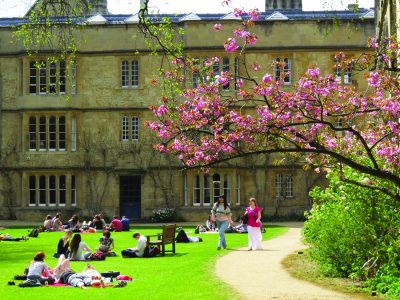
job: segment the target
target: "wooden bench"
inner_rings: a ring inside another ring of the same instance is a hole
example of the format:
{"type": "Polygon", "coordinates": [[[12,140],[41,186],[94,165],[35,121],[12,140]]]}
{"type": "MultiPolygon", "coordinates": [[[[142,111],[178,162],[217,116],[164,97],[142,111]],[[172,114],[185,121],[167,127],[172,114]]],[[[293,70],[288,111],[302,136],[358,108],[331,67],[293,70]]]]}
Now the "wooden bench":
{"type": "Polygon", "coordinates": [[[172,224],[168,225],[163,225],[162,231],[163,232],[155,235],[148,235],[146,236],[147,240],[147,245],[150,246],[158,246],[161,248],[161,252],[162,256],[165,256],[165,252],[171,252],[175,254],[175,236],[176,224],[172,224]],[[172,250],[166,250],[164,246],[168,244],[172,244],[172,250]],[[151,237],[157,237],[157,240],[151,241],[151,237]]]}

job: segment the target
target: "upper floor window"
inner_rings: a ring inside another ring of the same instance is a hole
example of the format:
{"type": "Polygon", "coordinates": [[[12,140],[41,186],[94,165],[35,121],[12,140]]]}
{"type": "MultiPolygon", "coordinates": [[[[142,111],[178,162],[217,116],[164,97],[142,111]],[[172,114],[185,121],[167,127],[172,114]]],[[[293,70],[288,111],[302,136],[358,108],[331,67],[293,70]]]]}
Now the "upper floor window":
{"type": "Polygon", "coordinates": [[[29,94],[55,94],[57,93],[64,94],[66,90],[66,68],[65,61],[61,61],[57,62],[53,61],[42,60],[40,61],[31,61],[29,64],[29,94]]]}
{"type": "Polygon", "coordinates": [[[278,173],[275,178],[276,194],[277,197],[282,198],[288,198],[293,197],[293,175],[291,174],[278,173]]]}
{"type": "Polygon", "coordinates": [[[352,75],[351,66],[346,66],[342,67],[342,65],[339,59],[335,58],[334,59],[334,69],[333,69],[335,77],[337,81],[343,84],[351,84],[352,82],[352,75]]]}
{"type": "Polygon", "coordinates": [[[122,141],[130,141],[128,140],[137,141],[139,138],[139,118],[136,116],[131,117],[127,116],[123,116],[122,119],[122,141]]]}
{"type": "Polygon", "coordinates": [[[70,182],[67,187],[67,175],[31,175],[28,180],[29,198],[29,206],[66,206],[67,202],[67,190],[69,190],[71,197],[70,205],[75,206],[77,201],[76,192],[76,180],[75,175],[70,175],[70,182]]]}
{"type": "Polygon", "coordinates": [[[66,143],[65,136],[66,124],[66,120],[64,116],[43,116],[37,117],[32,115],[29,119],[29,151],[65,151],[66,143]]]}
{"type": "Polygon", "coordinates": [[[123,60],[121,63],[121,86],[124,88],[135,87],[133,88],[139,87],[139,61],[137,60],[123,60]]]}
{"type": "Polygon", "coordinates": [[[292,71],[292,62],[290,58],[286,57],[280,57],[274,59],[274,77],[276,81],[284,80],[283,81],[285,85],[290,85],[292,81],[291,73],[292,71]]]}

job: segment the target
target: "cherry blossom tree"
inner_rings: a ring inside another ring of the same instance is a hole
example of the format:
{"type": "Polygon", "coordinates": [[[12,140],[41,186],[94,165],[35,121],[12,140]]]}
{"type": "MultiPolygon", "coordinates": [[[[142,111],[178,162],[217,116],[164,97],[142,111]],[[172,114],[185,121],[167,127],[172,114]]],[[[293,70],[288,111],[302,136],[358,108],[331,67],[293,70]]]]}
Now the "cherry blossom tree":
{"type": "MultiPolygon", "coordinates": [[[[261,66],[255,62],[248,62],[246,56],[246,46],[257,43],[257,37],[252,31],[259,16],[258,10],[243,11],[236,9],[233,14],[243,17],[244,21],[223,44],[227,52],[235,52],[240,57],[241,71],[238,75],[231,72],[214,73],[213,65],[218,64],[218,57],[211,57],[203,60],[193,59],[182,56],[173,59],[170,69],[164,71],[164,86],[170,87],[159,105],[151,107],[157,120],[147,124],[149,128],[156,132],[161,140],[155,147],[161,152],[175,155],[188,168],[207,168],[215,164],[251,155],[270,154],[278,157],[283,154],[305,159],[305,164],[316,167],[316,172],[334,168],[340,170],[346,166],[366,175],[365,180],[355,182],[343,174],[342,180],[381,191],[400,201],[400,171],[400,88],[396,65],[400,46],[394,38],[370,39],[368,43],[372,51],[357,58],[347,58],[344,53],[337,53],[338,67],[361,70],[366,74],[367,90],[359,90],[354,86],[341,84],[333,74],[322,75],[318,66],[311,66],[291,89],[284,87],[285,72],[278,79],[271,74],[263,74],[261,66]],[[187,72],[196,72],[199,82],[196,88],[186,88],[185,83],[187,72]],[[236,93],[227,94],[221,91],[229,84],[235,86],[236,93]],[[387,185],[374,185],[374,178],[384,179],[387,185]]],[[[211,30],[218,31],[222,29],[222,24],[215,24],[211,30]]]]}

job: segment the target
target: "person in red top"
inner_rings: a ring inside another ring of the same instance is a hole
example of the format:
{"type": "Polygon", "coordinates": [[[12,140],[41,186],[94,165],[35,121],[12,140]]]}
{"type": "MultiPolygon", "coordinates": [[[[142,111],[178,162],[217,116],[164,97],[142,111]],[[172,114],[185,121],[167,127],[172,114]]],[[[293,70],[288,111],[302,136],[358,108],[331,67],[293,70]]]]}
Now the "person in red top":
{"type": "Polygon", "coordinates": [[[249,198],[249,207],[247,207],[245,213],[248,217],[247,225],[249,245],[248,251],[256,250],[261,250],[262,248],[261,222],[261,208],[257,204],[256,198],[249,198]]]}
{"type": "Polygon", "coordinates": [[[121,220],[119,220],[117,216],[114,216],[113,220],[111,222],[109,228],[110,226],[110,229],[116,232],[121,232],[123,227],[121,220]]]}

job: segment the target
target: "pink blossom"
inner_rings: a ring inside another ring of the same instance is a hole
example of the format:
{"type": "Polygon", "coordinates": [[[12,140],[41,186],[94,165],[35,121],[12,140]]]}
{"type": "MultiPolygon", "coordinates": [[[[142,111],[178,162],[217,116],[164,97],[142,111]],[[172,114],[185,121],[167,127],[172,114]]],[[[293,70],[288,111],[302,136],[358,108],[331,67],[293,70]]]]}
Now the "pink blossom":
{"type": "Polygon", "coordinates": [[[250,15],[250,20],[253,21],[257,21],[259,19],[260,15],[259,11],[256,7],[256,9],[252,9],[248,11],[249,17],[250,15]]]}
{"type": "Polygon", "coordinates": [[[222,24],[218,23],[216,24],[214,24],[213,29],[215,32],[220,31],[222,28],[222,24]]]}
{"type": "Polygon", "coordinates": [[[245,15],[245,11],[241,9],[237,8],[235,8],[233,14],[234,12],[234,16],[237,17],[239,17],[243,15],[244,13],[245,15]]]}
{"type": "Polygon", "coordinates": [[[264,83],[268,83],[272,82],[273,78],[271,74],[265,74],[262,79],[262,80],[264,83]]]}
{"type": "Polygon", "coordinates": [[[229,38],[224,44],[224,45],[226,52],[235,52],[239,47],[236,42],[235,38],[229,38]]]}
{"type": "Polygon", "coordinates": [[[311,68],[307,70],[307,74],[312,77],[318,77],[320,73],[320,69],[318,68],[311,68]]]}

